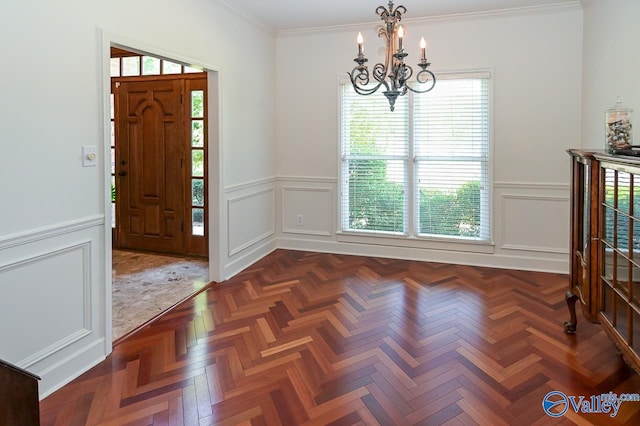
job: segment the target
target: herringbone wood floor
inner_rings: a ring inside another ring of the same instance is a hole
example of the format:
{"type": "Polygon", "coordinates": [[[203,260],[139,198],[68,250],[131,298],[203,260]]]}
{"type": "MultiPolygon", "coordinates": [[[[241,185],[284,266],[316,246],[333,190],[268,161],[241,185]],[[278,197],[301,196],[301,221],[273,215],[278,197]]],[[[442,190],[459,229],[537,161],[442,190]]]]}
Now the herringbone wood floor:
{"type": "Polygon", "coordinates": [[[568,278],[562,275],[278,250],[237,276],[191,299],[116,346],[107,360],[41,402],[42,425],[88,425],[331,424],[335,425],[466,424],[497,425],[560,424],[640,424],[640,403],[624,403],[614,420],[603,414],[575,414],[571,409],[560,419],[549,418],[542,410],[542,397],[551,390],[587,396],[610,392],[640,392],[640,377],[625,365],[598,325],[580,321],[577,336],[565,335],[562,324],[568,317],[564,296],[568,278]]]}

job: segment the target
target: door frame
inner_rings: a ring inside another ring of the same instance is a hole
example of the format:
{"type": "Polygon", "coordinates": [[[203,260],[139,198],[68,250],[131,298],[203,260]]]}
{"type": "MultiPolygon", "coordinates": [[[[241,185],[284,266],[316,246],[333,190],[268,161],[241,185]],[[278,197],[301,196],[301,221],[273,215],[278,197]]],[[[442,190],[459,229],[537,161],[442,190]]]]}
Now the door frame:
{"type": "Polygon", "coordinates": [[[148,43],[100,30],[101,36],[102,115],[103,131],[102,143],[103,147],[103,172],[99,190],[104,194],[104,246],[105,260],[103,301],[105,325],[105,355],[112,352],[112,255],[111,198],[110,186],[111,178],[110,105],[111,82],[110,69],[110,51],[112,46],[138,53],[149,55],[191,66],[203,68],[207,74],[207,112],[208,124],[207,128],[208,144],[207,156],[208,162],[208,191],[207,196],[209,201],[208,222],[208,247],[209,281],[222,281],[221,271],[223,231],[222,227],[223,209],[221,198],[223,191],[223,170],[221,138],[222,134],[220,83],[220,68],[197,58],[188,57],[148,43]]]}

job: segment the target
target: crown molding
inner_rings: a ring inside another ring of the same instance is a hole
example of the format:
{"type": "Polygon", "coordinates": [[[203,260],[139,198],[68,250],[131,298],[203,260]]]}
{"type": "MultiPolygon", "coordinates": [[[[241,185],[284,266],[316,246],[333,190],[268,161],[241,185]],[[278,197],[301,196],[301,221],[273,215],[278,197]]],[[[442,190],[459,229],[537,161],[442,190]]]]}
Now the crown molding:
{"type": "MultiPolygon", "coordinates": [[[[549,4],[543,5],[512,8],[487,11],[442,15],[403,19],[403,22],[418,24],[422,23],[445,22],[485,19],[500,17],[519,16],[553,13],[575,10],[581,10],[593,0],[569,0],[562,3],[549,4]]],[[[376,27],[380,25],[380,21],[367,21],[369,22],[350,24],[305,28],[286,30],[280,30],[276,32],[278,37],[318,34],[330,32],[351,32],[360,30],[365,26],[371,26],[376,27]]]]}
{"type": "Polygon", "coordinates": [[[272,27],[264,22],[260,20],[248,13],[234,6],[230,0],[208,0],[216,6],[226,11],[243,20],[258,29],[272,36],[276,36],[277,34],[276,29],[272,27]]]}
{"type": "Polygon", "coordinates": [[[580,0],[580,2],[583,8],[586,9],[592,2],[593,4],[593,0],[580,0]]]}

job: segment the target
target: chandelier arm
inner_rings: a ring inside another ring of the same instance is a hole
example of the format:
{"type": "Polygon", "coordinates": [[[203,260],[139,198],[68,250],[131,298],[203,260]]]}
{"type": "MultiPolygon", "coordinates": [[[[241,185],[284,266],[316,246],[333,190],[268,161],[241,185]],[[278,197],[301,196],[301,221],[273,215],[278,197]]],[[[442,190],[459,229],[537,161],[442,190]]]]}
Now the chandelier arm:
{"type": "Polygon", "coordinates": [[[383,20],[387,18],[389,14],[389,13],[385,7],[383,6],[378,6],[375,13],[380,16],[383,20]]]}
{"type": "MultiPolygon", "coordinates": [[[[351,73],[348,73],[351,82],[354,89],[358,94],[363,95],[369,95],[375,93],[379,89],[381,85],[385,83],[383,79],[382,81],[374,74],[374,79],[379,83],[371,88],[365,88],[369,84],[371,80],[369,72],[367,68],[365,67],[356,66],[351,73]]],[[[374,68],[374,71],[378,66],[382,64],[377,64],[374,68]]]]}
{"type": "Polygon", "coordinates": [[[379,63],[374,66],[373,71],[373,77],[376,81],[381,82],[385,81],[387,76],[388,69],[386,64],[384,65],[380,63],[379,63]]]}
{"type": "Polygon", "coordinates": [[[363,85],[368,85],[370,78],[367,68],[363,67],[357,66],[348,74],[350,78],[351,83],[355,86],[358,84],[363,85]]]}
{"type": "Polygon", "coordinates": [[[355,92],[360,95],[370,95],[375,93],[379,88],[382,84],[383,83],[379,83],[373,88],[369,89],[365,89],[360,86],[356,85],[353,86],[355,92]]]}
{"type": "Polygon", "coordinates": [[[406,11],[407,11],[405,7],[401,5],[399,5],[392,13],[395,18],[396,18],[398,22],[400,22],[402,18],[402,14],[406,13],[406,11]]]}
{"type": "Polygon", "coordinates": [[[355,83],[353,85],[355,92],[361,95],[370,95],[376,92],[380,87],[383,83],[379,83],[375,86],[373,88],[367,89],[355,83]]]}
{"type": "Polygon", "coordinates": [[[415,93],[424,93],[428,92],[434,88],[436,82],[436,78],[434,74],[429,70],[423,69],[416,75],[416,79],[418,83],[423,84],[431,84],[427,88],[422,90],[414,89],[409,86],[405,86],[410,90],[415,93]]]}

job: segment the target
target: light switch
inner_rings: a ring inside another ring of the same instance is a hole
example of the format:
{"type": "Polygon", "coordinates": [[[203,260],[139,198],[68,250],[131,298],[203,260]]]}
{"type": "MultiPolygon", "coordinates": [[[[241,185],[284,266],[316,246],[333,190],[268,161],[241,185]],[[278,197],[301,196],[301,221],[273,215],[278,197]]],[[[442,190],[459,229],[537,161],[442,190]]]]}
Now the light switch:
{"type": "Polygon", "coordinates": [[[96,146],[82,146],[82,163],[83,167],[90,167],[97,166],[97,150],[96,146]]]}

